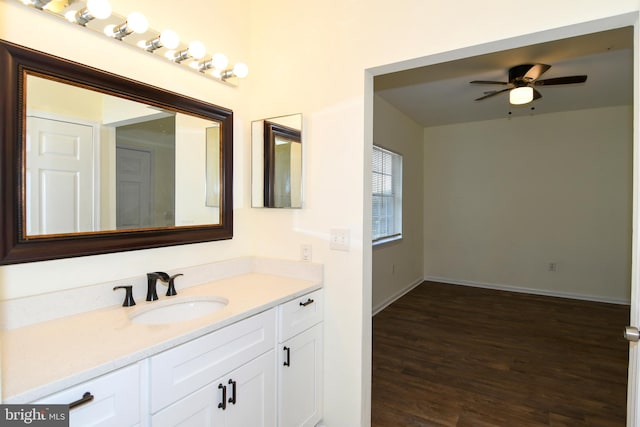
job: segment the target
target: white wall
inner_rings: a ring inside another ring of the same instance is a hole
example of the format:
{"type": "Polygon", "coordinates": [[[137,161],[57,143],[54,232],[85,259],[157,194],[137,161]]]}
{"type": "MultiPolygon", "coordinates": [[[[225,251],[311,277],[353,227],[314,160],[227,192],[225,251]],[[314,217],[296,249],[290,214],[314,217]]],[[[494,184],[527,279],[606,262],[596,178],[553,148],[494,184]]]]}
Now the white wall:
{"type": "MultiPolygon", "coordinates": [[[[234,127],[235,136],[234,211],[235,227],[234,240],[155,249],[0,267],[0,300],[82,286],[144,274],[155,269],[170,269],[247,255],[250,251],[251,236],[248,231],[247,218],[250,210],[245,200],[248,196],[248,190],[245,186],[248,169],[244,164],[249,161],[244,147],[248,143],[246,114],[243,110],[246,87],[232,88],[204,78],[159,58],[144,55],[138,50],[53,17],[29,9],[17,1],[3,0],[0,4],[0,38],[122,75],[163,88],[230,108],[236,112],[234,127]]],[[[176,22],[173,8],[162,8],[150,0],[127,1],[123,0],[111,0],[114,10],[126,15],[134,8],[144,11],[153,27],[163,28],[170,26],[182,36],[193,38],[199,37],[207,45],[226,52],[231,59],[247,59],[248,51],[244,16],[248,16],[248,2],[234,2],[228,5],[221,1],[194,3],[189,6],[190,19],[176,22]],[[210,25],[212,7],[221,7],[215,18],[222,22],[216,26],[210,25]]]]}
{"type": "Polygon", "coordinates": [[[403,240],[377,245],[373,248],[372,309],[374,313],[383,308],[411,288],[422,281],[424,277],[423,268],[423,224],[424,220],[423,209],[424,188],[423,179],[423,127],[402,113],[379,96],[375,96],[373,129],[374,135],[374,144],[403,155],[402,207],[403,240]]]}
{"type": "MultiPolygon", "coordinates": [[[[529,14],[523,22],[520,11],[508,0],[498,0],[489,4],[464,0],[453,3],[401,0],[392,4],[379,0],[304,2],[290,0],[252,1],[252,86],[255,90],[251,111],[254,119],[299,112],[304,114],[305,161],[304,166],[305,206],[299,213],[260,211],[255,231],[263,237],[255,245],[255,253],[295,257],[300,252],[296,245],[275,245],[277,241],[307,242],[313,244],[314,259],[325,262],[327,306],[326,319],[325,392],[327,425],[338,426],[368,425],[370,417],[371,274],[372,270],[370,238],[370,160],[373,131],[373,75],[489,51],[493,47],[470,48],[486,43],[638,10],[638,0],[626,0],[605,4],[597,0],[556,2],[545,0],[536,7],[554,9],[554,14],[529,14]],[[327,248],[327,231],[334,226],[350,227],[353,247],[350,253],[330,252],[327,248]]],[[[545,38],[536,35],[526,38],[530,44],[545,38]]]]}
{"type": "Polygon", "coordinates": [[[171,27],[187,39],[200,38],[212,49],[228,52],[232,60],[246,59],[250,66],[250,76],[236,89],[210,82],[155,58],[146,57],[98,36],[87,36],[82,30],[27,10],[16,0],[0,0],[0,37],[234,109],[235,115],[234,204],[234,240],[5,267],[0,268],[0,292],[3,299],[141,274],[161,268],[173,268],[249,254],[274,256],[298,259],[300,243],[313,243],[314,260],[325,263],[326,316],[325,329],[325,408],[327,425],[334,427],[368,425],[370,420],[371,276],[370,218],[369,175],[373,120],[372,75],[410,66],[427,64],[431,55],[638,10],[638,0],[603,1],[599,0],[539,1],[535,6],[541,10],[553,9],[554,13],[529,14],[523,22],[520,11],[510,0],[497,0],[489,4],[465,0],[456,3],[401,0],[392,5],[382,0],[331,0],[319,2],[245,0],[233,2],[218,0],[193,0],[182,10],[151,0],[111,0],[115,11],[125,14],[136,8],[145,12],[155,28],[171,27]],[[298,112],[304,113],[305,158],[304,163],[305,208],[297,211],[249,209],[249,121],[298,112]],[[351,230],[351,252],[328,251],[328,229],[336,226],[351,230]]]}
{"type": "MultiPolygon", "coordinates": [[[[220,127],[215,127],[213,132],[206,126],[211,126],[211,121],[182,114],[177,114],[176,118],[175,161],[175,180],[176,184],[175,201],[175,225],[186,225],[219,223],[220,211],[218,205],[220,190],[207,188],[207,186],[220,186],[219,172],[213,172],[211,183],[207,183],[207,167],[214,168],[213,164],[207,162],[207,145],[208,133],[214,135],[212,140],[214,151],[219,152],[219,143],[220,127]],[[215,194],[216,206],[207,206],[205,202],[208,190],[215,194]]],[[[211,156],[216,159],[216,171],[219,171],[219,155],[211,156]]]]}
{"type": "Polygon", "coordinates": [[[31,75],[27,77],[27,100],[28,98],[27,110],[33,110],[38,112],[53,113],[57,116],[74,117],[81,119],[98,123],[102,123],[104,120],[103,100],[104,96],[98,92],[90,91],[71,85],[65,85],[58,82],[31,75]],[[80,99],[84,100],[82,104],[76,101],[80,99]]]}
{"type": "Polygon", "coordinates": [[[425,128],[425,275],[431,277],[465,283],[503,285],[554,293],[617,301],[630,301],[632,186],[632,111],[630,107],[611,107],[606,108],[425,128]],[[549,271],[549,263],[556,263],[557,271],[549,271]]]}

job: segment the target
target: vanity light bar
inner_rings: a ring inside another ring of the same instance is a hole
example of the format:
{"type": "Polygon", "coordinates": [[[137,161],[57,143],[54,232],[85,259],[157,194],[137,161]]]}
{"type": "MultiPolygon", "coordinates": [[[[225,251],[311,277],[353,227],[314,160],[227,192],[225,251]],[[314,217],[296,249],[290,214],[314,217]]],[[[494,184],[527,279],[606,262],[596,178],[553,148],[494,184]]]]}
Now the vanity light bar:
{"type": "Polygon", "coordinates": [[[189,69],[211,79],[235,86],[239,85],[238,80],[247,76],[248,68],[246,64],[239,62],[230,67],[227,57],[223,54],[217,53],[207,59],[206,47],[200,41],[193,41],[186,45],[182,44],[177,34],[171,30],[157,31],[150,28],[147,19],[142,13],[134,12],[125,17],[113,13],[109,0],[87,0],[86,3],[67,0],[17,0],[34,9],[65,19],[70,22],[101,33],[130,46],[134,46],[147,53],[166,58],[175,64],[184,65],[189,69]]]}

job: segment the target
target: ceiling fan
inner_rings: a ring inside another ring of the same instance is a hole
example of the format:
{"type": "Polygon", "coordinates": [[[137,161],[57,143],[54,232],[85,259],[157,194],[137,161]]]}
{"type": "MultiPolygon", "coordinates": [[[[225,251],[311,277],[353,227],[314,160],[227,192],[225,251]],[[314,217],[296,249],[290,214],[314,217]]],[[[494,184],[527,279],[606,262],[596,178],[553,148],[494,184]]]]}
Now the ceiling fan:
{"type": "Polygon", "coordinates": [[[476,80],[469,82],[472,84],[493,84],[507,86],[503,89],[484,92],[484,95],[474,100],[479,101],[509,91],[510,99],[510,103],[516,105],[525,104],[542,97],[539,91],[537,91],[533,86],[540,86],[561,85],[582,83],[587,80],[587,75],[578,75],[553,78],[542,80],[538,80],[542,74],[549,70],[552,66],[545,64],[520,64],[509,69],[509,78],[508,82],[476,80]]]}

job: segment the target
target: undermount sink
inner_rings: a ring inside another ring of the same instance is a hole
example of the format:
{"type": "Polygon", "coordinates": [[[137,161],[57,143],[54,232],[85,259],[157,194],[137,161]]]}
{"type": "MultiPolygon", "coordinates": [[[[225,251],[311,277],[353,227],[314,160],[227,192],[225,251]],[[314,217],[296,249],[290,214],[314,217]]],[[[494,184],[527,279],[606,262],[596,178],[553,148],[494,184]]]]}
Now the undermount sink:
{"type": "Polygon", "coordinates": [[[184,296],[151,303],[143,307],[138,308],[129,313],[129,318],[133,323],[144,324],[167,324],[185,321],[194,319],[214,313],[226,307],[229,301],[225,298],[216,296],[184,296]]]}

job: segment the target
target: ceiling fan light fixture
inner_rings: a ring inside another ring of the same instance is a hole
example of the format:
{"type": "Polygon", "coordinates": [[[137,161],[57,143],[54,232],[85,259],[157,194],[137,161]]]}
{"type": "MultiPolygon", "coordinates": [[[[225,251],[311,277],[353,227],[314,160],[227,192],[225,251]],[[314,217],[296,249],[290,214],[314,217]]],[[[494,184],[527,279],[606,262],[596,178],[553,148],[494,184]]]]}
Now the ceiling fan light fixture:
{"type": "Polygon", "coordinates": [[[509,93],[509,98],[510,104],[515,105],[521,105],[526,104],[530,102],[534,99],[534,92],[532,87],[526,86],[518,87],[512,89],[509,93]]]}

